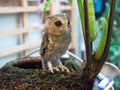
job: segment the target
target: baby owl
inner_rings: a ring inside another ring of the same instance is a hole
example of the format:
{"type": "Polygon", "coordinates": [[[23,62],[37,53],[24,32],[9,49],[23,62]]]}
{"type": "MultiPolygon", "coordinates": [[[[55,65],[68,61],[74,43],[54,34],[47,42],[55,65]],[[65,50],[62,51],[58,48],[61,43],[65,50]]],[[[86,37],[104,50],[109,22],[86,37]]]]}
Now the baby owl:
{"type": "Polygon", "coordinates": [[[42,58],[42,66],[44,70],[50,70],[53,74],[54,72],[54,70],[59,71],[65,71],[69,72],[69,69],[63,65],[61,61],[60,62],[60,58],[67,50],[71,40],[71,34],[70,25],[70,21],[68,17],[66,15],[62,14],[55,14],[57,15],[52,15],[47,17],[47,19],[45,23],[45,29],[43,34],[41,46],[40,50],[40,54],[42,58]]]}

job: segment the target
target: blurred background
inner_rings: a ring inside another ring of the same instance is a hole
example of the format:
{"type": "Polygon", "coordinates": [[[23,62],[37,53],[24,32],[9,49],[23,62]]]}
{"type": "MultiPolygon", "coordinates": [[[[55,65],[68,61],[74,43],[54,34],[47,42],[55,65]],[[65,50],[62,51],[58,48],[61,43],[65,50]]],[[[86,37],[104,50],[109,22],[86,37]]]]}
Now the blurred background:
{"type": "MultiPolygon", "coordinates": [[[[72,23],[71,27],[72,29],[72,39],[70,47],[70,50],[75,53],[79,56],[82,57],[84,53],[85,50],[84,45],[84,41],[82,36],[82,32],[80,24],[80,19],[79,15],[76,1],[73,1],[73,4],[70,5],[69,0],[57,0],[48,7],[46,14],[46,16],[44,16],[43,11],[46,0],[0,0],[0,42],[0,67],[1,67],[11,60],[15,60],[17,58],[22,57],[28,54],[32,51],[40,47],[41,40],[42,34],[43,29],[44,31],[44,26],[45,18],[49,15],[60,13],[64,13],[68,15],[69,16],[72,23]]],[[[35,56],[39,56],[39,53],[37,53],[33,55],[35,56]]]]}
{"type": "MultiPolygon", "coordinates": [[[[84,42],[81,25],[80,18],[77,6],[77,0],[73,0],[73,3],[71,4],[70,5],[69,0],[55,0],[55,2],[51,4],[49,8],[47,10],[46,15],[45,17],[43,11],[46,0],[0,0],[0,68],[6,64],[8,62],[17,59],[15,58],[23,57],[27,55],[32,51],[37,49],[40,48],[41,39],[42,37],[42,33],[44,29],[44,25],[45,19],[46,16],[58,13],[65,13],[69,16],[72,23],[71,25],[72,33],[72,39],[71,44],[69,49],[78,56],[83,59],[85,59],[85,49],[84,42]]],[[[116,65],[120,68],[120,44],[116,42],[120,42],[120,0],[116,0],[116,7],[114,20],[114,24],[112,36],[112,41],[107,61],[112,63],[116,65]]],[[[96,18],[96,22],[101,16],[107,16],[108,11],[110,7],[110,1],[112,0],[94,0],[94,5],[96,18]]],[[[93,49],[96,49],[98,42],[100,38],[100,35],[98,35],[98,36],[94,43],[93,49]]],[[[35,56],[39,56],[39,52],[35,54],[33,55],[35,56]]],[[[118,80],[120,80],[120,76],[119,79],[115,79],[118,80]]]]}

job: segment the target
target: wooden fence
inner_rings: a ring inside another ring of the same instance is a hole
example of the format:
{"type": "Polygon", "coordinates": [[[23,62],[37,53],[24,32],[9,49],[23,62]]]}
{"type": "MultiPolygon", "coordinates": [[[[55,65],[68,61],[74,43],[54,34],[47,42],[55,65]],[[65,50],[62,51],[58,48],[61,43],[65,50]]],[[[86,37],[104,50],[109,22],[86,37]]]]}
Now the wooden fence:
{"type": "MultiPolygon", "coordinates": [[[[26,43],[28,42],[28,33],[34,31],[43,30],[44,28],[44,23],[39,27],[37,27],[37,29],[33,27],[31,28],[27,27],[27,25],[28,21],[27,23],[28,14],[32,12],[36,13],[39,12],[38,4],[29,5],[30,1],[28,0],[6,0],[2,0],[2,2],[0,0],[0,3],[3,3],[1,4],[0,9],[0,14],[21,14],[22,18],[22,23],[21,21],[22,26],[21,28],[17,28],[11,32],[11,31],[0,32],[0,38],[8,37],[9,36],[20,35],[24,36],[21,38],[23,39],[23,43],[19,45],[18,45],[15,47],[4,50],[1,50],[0,53],[0,58],[3,57],[9,56],[10,55],[19,53],[23,52],[25,56],[27,54],[27,50],[33,48],[38,47],[40,46],[40,42],[35,42],[30,44],[26,43]],[[17,5],[11,6],[13,5],[9,6],[9,3],[11,4],[15,4],[16,1],[17,1],[17,5]],[[7,3],[8,5],[6,5],[7,3]]],[[[60,2],[57,2],[60,0],[56,0],[56,2],[51,5],[49,9],[48,7],[48,12],[49,10],[50,14],[54,14],[59,12],[62,11],[68,11],[72,12],[71,11],[72,4],[71,6],[69,5],[60,4],[60,2]],[[56,5],[58,6],[55,6],[56,5]]],[[[71,46],[73,49],[74,45],[74,42],[71,46]]],[[[36,1],[34,0],[35,3],[37,3],[37,0],[36,1]]],[[[74,31],[72,35],[74,37],[74,31]]],[[[33,1],[31,0],[31,4],[33,1]]],[[[72,20],[74,20],[73,18],[72,20]]],[[[74,40],[74,38],[72,39],[74,40]]]]}

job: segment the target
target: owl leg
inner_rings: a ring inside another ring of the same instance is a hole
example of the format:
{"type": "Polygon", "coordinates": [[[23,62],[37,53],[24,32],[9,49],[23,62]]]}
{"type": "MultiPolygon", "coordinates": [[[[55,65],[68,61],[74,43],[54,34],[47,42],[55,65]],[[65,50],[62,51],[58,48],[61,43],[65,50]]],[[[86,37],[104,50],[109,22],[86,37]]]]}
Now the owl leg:
{"type": "Polygon", "coordinates": [[[49,61],[47,62],[48,68],[52,73],[54,73],[53,68],[51,61],[49,61]]]}
{"type": "Polygon", "coordinates": [[[59,63],[59,65],[55,67],[53,67],[54,70],[59,71],[65,72],[65,71],[69,73],[70,72],[68,68],[64,66],[60,60],[61,59],[58,59],[59,63]]]}
{"type": "Polygon", "coordinates": [[[50,70],[50,72],[54,73],[53,70],[52,64],[51,61],[50,61],[43,59],[42,60],[42,66],[43,70],[48,71],[46,70],[50,70]]]}
{"type": "Polygon", "coordinates": [[[53,73],[54,73],[54,70],[57,71],[61,72],[60,71],[64,72],[68,72],[69,73],[70,72],[68,68],[64,66],[60,60],[60,59],[56,60],[52,60],[54,61],[46,60],[42,60],[42,64],[43,70],[47,71],[48,70],[53,73]]]}

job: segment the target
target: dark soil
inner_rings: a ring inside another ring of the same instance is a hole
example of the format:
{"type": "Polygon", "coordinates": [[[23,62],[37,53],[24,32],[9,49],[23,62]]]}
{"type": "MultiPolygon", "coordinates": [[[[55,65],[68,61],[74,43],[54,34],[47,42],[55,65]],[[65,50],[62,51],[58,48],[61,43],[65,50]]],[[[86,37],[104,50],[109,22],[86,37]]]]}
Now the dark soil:
{"type": "Polygon", "coordinates": [[[81,80],[80,73],[78,71],[74,71],[74,70],[69,73],[61,72],[63,73],[57,72],[56,72],[53,74],[49,72],[46,72],[42,70],[38,69],[26,69],[15,67],[14,67],[12,62],[7,64],[2,68],[0,70],[0,90],[82,90],[80,89],[82,84],[80,80],[81,80]]]}

